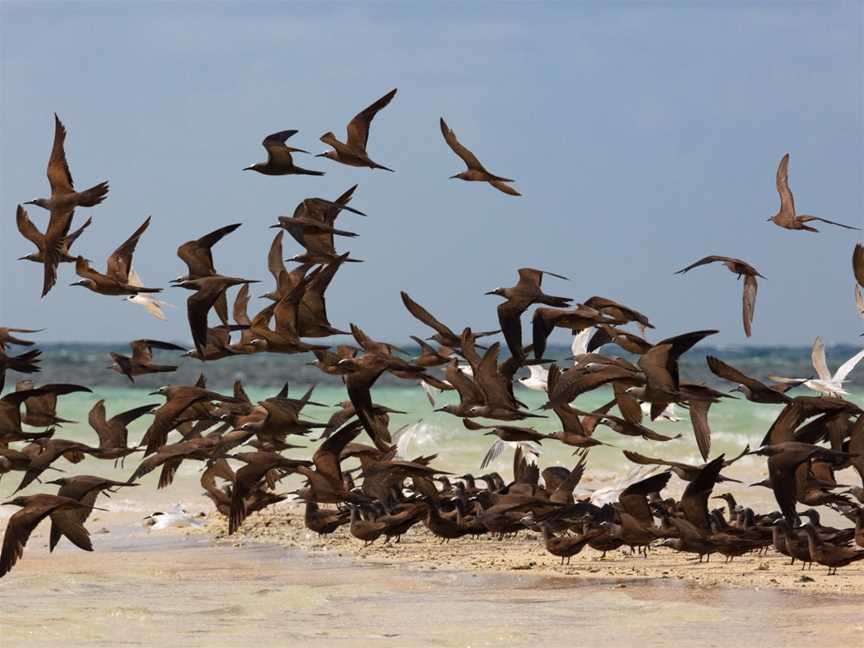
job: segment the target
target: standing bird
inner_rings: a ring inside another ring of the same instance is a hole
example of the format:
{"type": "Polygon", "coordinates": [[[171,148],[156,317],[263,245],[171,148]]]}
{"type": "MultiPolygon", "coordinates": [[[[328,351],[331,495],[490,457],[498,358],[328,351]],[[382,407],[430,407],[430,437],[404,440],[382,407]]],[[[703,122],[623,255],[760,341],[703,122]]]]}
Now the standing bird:
{"type": "Polygon", "coordinates": [[[81,192],[76,192],[73,185],[73,181],[66,158],[64,148],[66,129],[55,112],[55,129],[54,140],[47,168],[47,175],[51,191],[51,198],[38,198],[24,203],[39,206],[52,212],[71,212],[77,206],[92,207],[102,202],[108,193],[108,182],[106,181],[81,192]]]}
{"type": "Polygon", "coordinates": [[[76,272],[82,279],[69,285],[75,286],[79,285],[99,294],[108,295],[134,295],[140,293],[150,293],[161,292],[162,288],[148,288],[140,286],[135,286],[130,283],[130,273],[132,269],[132,258],[140,238],[146,230],[150,222],[149,216],[136,231],[109,256],[106,262],[106,273],[102,274],[92,269],[86,259],[80,256],[76,259],[76,272]]]}
{"type": "Polygon", "coordinates": [[[256,283],[259,281],[218,275],[192,279],[177,282],[172,286],[194,291],[196,292],[187,299],[187,315],[194,343],[199,356],[203,360],[205,356],[203,351],[207,344],[207,319],[209,311],[229,287],[242,284],[256,283]]]}
{"type": "Polygon", "coordinates": [[[243,170],[252,170],[265,175],[288,175],[292,174],[322,176],[324,172],[309,170],[295,166],[292,157],[291,152],[308,153],[304,150],[287,146],[286,140],[296,134],[298,130],[286,130],[267,135],[261,143],[268,153],[268,160],[264,163],[256,163],[244,168],[243,170]]]}
{"type": "Polygon", "coordinates": [[[449,128],[444,119],[440,117],[440,126],[444,139],[453,152],[464,161],[467,167],[466,171],[453,175],[450,179],[461,179],[467,181],[480,181],[487,182],[500,191],[513,196],[522,196],[519,192],[505,183],[514,182],[514,180],[498,176],[490,173],[470,150],[459,142],[454,132],[449,128]]]}
{"type": "Polygon", "coordinates": [[[348,124],[346,142],[340,142],[332,132],[328,132],[321,136],[320,140],[334,149],[318,155],[315,157],[325,157],[350,166],[367,167],[374,169],[392,170],[371,160],[366,152],[370,125],[378,111],[387,106],[396,94],[398,89],[394,89],[356,115],[348,124]]]}
{"type": "Polygon", "coordinates": [[[793,230],[802,230],[810,232],[819,232],[815,228],[805,223],[816,221],[841,227],[846,229],[859,230],[861,229],[811,215],[797,215],[795,208],[793,196],[788,184],[788,175],[789,153],[782,157],[777,170],[776,179],[776,186],[781,202],[780,209],[777,214],[766,219],[783,228],[793,230]]]}
{"type": "Polygon", "coordinates": [[[497,288],[484,294],[503,296],[506,300],[497,307],[499,323],[511,354],[515,358],[519,359],[520,363],[524,356],[522,341],[521,315],[532,303],[540,303],[557,307],[567,307],[572,300],[568,298],[547,295],[542,292],[541,285],[544,274],[566,280],[565,276],[530,268],[518,268],[519,280],[515,286],[508,288],[497,288]]]}
{"type": "Polygon", "coordinates": [[[716,262],[721,262],[732,272],[738,275],[739,280],[744,275],[743,306],[743,324],[746,337],[751,337],[751,328],[755,310],[755,303],[758,287],[756,277],[766,278],[751,265],[739,259],[723,256],[711,255],[699,260],[676,272],[675,274],[683,274],[696,267],[716,262]]]}

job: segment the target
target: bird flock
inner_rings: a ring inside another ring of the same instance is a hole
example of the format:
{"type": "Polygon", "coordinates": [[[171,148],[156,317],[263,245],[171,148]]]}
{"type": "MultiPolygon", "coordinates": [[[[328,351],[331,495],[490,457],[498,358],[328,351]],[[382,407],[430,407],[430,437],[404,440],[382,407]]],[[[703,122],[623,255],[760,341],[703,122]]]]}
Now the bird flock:
{"type": "MultiPolygon", "coordinates": [[[[169,384],[150,394],[165,400],[118,412],[102,399],[92,405],[88,419],[99,445],[61,439],[55,433],[68,421],[57,414],[60,396],[92,390],[83,385],[21,381],[0,400],[0,473],[24,473],[15,493],[35,482],[60,486],[56,494],[17,495],[4,504],[20,507],[8,520],[0,556],[0,577],[14,568],[34,528],[50,517],[50,550],[64,537],[82,550],[93,551],[85,523],[101,494],[139,485],[139,480],[159,468],[158,489],[168,488],[183,462],[202,462],[201,484],[233,534],[250,514],[288,498],[276,485],[290,475],[300,480],[293,495],[305,505],[305,526],[323,537],[344,525],[363,543],[399,538],[416,524],[444,542],[467,536],[509,537],[527,528],[542,533],[547,551],[565,561],[587,546],[603,553],[624,546],[646,555],[657,544],[704,558],[718,552],[727,558],[773,549],[802,563],[826,565],[830,573],[864,557],[864,410],[844,398],[843,382],[864,355],[862,350],[831,375],[820,339],[813,346],[814,377],[755,379],[712,355],[705,358],[711,372],[735,388],[727,392],[689,381],[679,371],[679,358],[717,330],[691,331],[649,342],[650,317],[603,295],[580,300],[546,293],[543,279],[566,281],[563,275],[527,267],[517,269],[517,283],[485,293],[498,298],[499,331],[449,328],[406,292],[400,294],[407,311],[432,334],[410,336],[420,350],[417,356],[371,337],[354,322],[342,331],[328,320],[325,294],[337,271],[359,260],[336,250],[335,239],[358,236],[335,222],[345,211],[353,218],[366,215],[351,205],[357,184],[333,200],[311,196],[270,227],[277,231],[265,258],[273,280],[263,309],[249,316],[253,279],[220,275],[212,249],[242,224],[232,223],[180,245],[176,253],[188,270],[170,284],[191,292],[185,305],[194,349],[152,339],[132,340],[130,356],[112,352],[110,369],[128,377],[176,371],[176,365],[156,363],[153,352],[179,352],[205,363],[237,355],[261,353],[310,354],[319,371],[341,378],[348,396],[324,424],[305,418],[306,407],[328,407],[312,399],[314,387],[297,397],[285,387],[274,396],[253,403],[238,380],[231,395],[208,390],[203,372],[195,385],[169,384]],[[460,419],[466,434],[496,437],[479,470],[484,471],[505,450],[513,448],[513,474],[510,482],[494,471],[454,476],[432,456],[404,456],[409,427],[390,432],[391,409],[374,402],[373,387],[384,373],[424,388],[434,408],[442,391],[455,391],[456,401],[434,409],[460,419]],[[588,468],[591,447],[608,444],[593,435],[599,427],[659,445],[676,437],[655,432],[653,423],[688,415],[703,464],[694,465],[622,450],[622,464],[635,466],[618,486],[590,491],[577,487],[588,468]],[[711,456],[710,406],[737,393],[751,402],[783,406],[756,450],[744,447],[736,457],[711,456]],[[779,510],[758,513],[728,493],[712,494],[728,466],[748,454],[766,457],[768,477],[757,485],[772,489],[779,510]],[[86,474],[41,480],[61,457],[74,464],[89,456],[124,467],[126,459],[143,454],[125,482],[86,474]],[[573,333],[572,358],[560,363],[545,358],[548,338],[557,327],[573,333]],[[574,449],[574,467],[540,466],[540,446],[556,442],[574,449]],[[546,394],[545,405],[530,412],[514,389],[514,382],[546,394]],[[602,388],[611,395],[608,403],[590,412],[580,408],[582,396],[602,388]],[[852,523],[841,529],[823,526],[817,507],[829,507],[852,523]],[[128,426],[141,417],[152,417],[141,442],[130,445],[128,426]],[[539,433],[529,422],[552,415],[561,423],[554,433],[539,433]],[[673,474],[687,484],[679,500],[662,494],[673,474]],[[307,447],[313,434],[319,434],[311,459],[290,458],[291,449],[307,447]],[[834,473],[849,468],[856,472],[860,486],[839,485],[834,473]],[[286,231],[304,250],[286,260],[282,242],[286,231]],[[352,335],[353,344],[319,343],[333,335],[352,335]],[[598,350],[612,345],[629,353],[629,359],[598,350]],[[523,335],[522,320],[532,306],[530,336],[523,335]],[[816,391],[816,395],[790,395],[798,387],[816,391]],[[711,499],[724,499],[726,507],[712,508],[711,499]]],[[[17,228],[38,250],[20,258],[43,265],[43,298],[56,284],[60,264],[74,264],[77,285],[100,295],[119,296],[164,320],[159,287],[145,287],[133,267],[133,255],[150,223],[149,217],[107,257],[104,273],[77,251],[91,218],[72,230],[76,209],[97,207],[109,194],[107,181],[76,192],[65,154],[66,129],[55,114],[54,140],[47,167],[51,196],[26,202],[50,212],[44,232],[35,225],[22,204],[17,207],[17,228]]],[[[369,156],[371,122],[396,96],[395,88],[350,119],[344,143],[329,131],[319,138],[333,149],[319,156],[344,165],[392,171],[369,156]]],[[[26,336],[39,330],[0,327],[0,393],[8,372],[39,373],[40,352],[26,336]]],[[[293,155],[307,152],[285,144],[299,131],[286,129],[263,138],[268,160],[244,168],[267,176],[320,176],[325,172],[296,167],[293,155]]],[[[743,327],[749,338],[753,324],[759,273],[753,265],[733,257],[709,255],[677,271],[680,275],[700,266],[719,262],[743,280],[743,327]]],[[[487,183],[509,196],[519,196],[510,179],[490,173],[441,118],[440,127],[445,142],[468,168],[450,177],[487,183]]],[[[797,214],[788,184],[788,153],[780,161],[776,178],[781,210],[768,220],[782,228],[815,232],[813,221],[858,230],[820,217],[797,214]]],[[[855,304],[864,318],[864,247],[854,246],[855,304]]]]}

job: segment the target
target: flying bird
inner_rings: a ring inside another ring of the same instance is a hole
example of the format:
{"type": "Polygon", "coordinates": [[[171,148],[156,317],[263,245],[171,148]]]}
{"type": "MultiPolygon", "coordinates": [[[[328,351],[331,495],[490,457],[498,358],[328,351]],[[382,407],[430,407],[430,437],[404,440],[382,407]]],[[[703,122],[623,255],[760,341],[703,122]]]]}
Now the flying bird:
{"type": "Polygon", "coordinates": [[[140,286],[135,286],[130,283],[130,274],[132,267],[132,259],[139,240],[150,224],[149,216],[136,231],[109,256],[106,262],[106,273],[102,274],[92,269],[84,257],[78,256],[76,262],[76,272],[82,279],[69,285],[76,286],[82,286],[94,292],[104,295],[134,295],[140,293],[150,293],[161,292],[162,288],[148,288],[140,286]]]}
{"type": "Polygon", "coordinates": [[[176,371],[179,367],[153,364],[152,349],[183,351],[187,350],[175,344],[148,339],[141,339],[130,342],[132,353],[131,357],[111,352],[112,364],[109,368],[118,373],[125,375],[134,384],[134,376],[156,373],[163,373],[176,371]]]}
{"type": "Polygon", "coordinates": [[[674,274],[683,274],[696,267],[716,262],[720,262],[739,277],[745,276],[743,294],[743,324],[746,337],[751,337],[751,328],[755,310],[755,303],[758,287],[756,277],[766,278],[751,265],[739,259],[723,256],[711,255],[703,258],[679,270],[674,274]]]}
{"type": "Polygon", "coordinates": [[[266,149],[268,156],[267,162],[261,163],[256,163],[244,168],[243,170],[252,170],[265,175],[304,175],[323,176],[324,172],[306,169],[295,166],[291,152],[309,153],[305,150],[291,147],[286,145],[286,140],[296,134],[298,130],[284,130],[266,136],[262,142],[262,146],[266,149]]]}
{"type": "Polygon", "coordinates": [[[55,213],[69,213],[70,220],[72,211],[77,206],[92,207],[102,202],[108,193],[108,181],[101,183],[81,192],[76,192],[73,185],[73,181],[66,158],[64,146],[66,134],[66,129],[55,112],[55,131],[53,144],[47,167],[47,175],[52,195],[48,198],[38,198],[24,203],[36,205],[55,213]]]}
{"type": "Polygon", "coordinates": [[[768,376],[773,380],[783,383],[795,383],[800,384],[812,390],[823,393],[829,396],[837,396],[849,393],[841,388],[848,375],[864,357],[864,350],[860,351],[840,366],[832,376],[827,366],[824,344],[819,336],[813,343],[811,354],[811,360],[818,378],[797,378],[793,379],[775,376],[768,376]]]}
{"type": "Polygon", "coordinates": [[[324,157],[350,166],[367,167],[374,169],[392,170],[371,160],[366,150],[371,122],[379,111],[388,105],[398,90],[394,89],[356,115],[348,124],[346,142],[340,142],[332,132],[328,132],[321,136],[320,140],[334,149],[321,154],[315,157],[324,157]]]}
{"type": "Polygon", "coordinates": [[[816,228],[806,224],[815,221],[833,225],[852,230],[859,230],[861,229],[811,215],[797,215],[794,203],[794,199],[788,183],[788,175],[789,153],[782,157],[777,170],[776,179],[776,187],[781,201],[779,213],[766,219],[783,228],[793,230],[802,230],[810,232],[819,232],[816,228]]]}
{"type": "Polygon", "coordinates": [[[459,179],[467,181],[478,181],[487,182],[492,186],[505,193],[514,196],[521,196],[521,194],[506,183],[513,182],[515,180],[495,175],[487,171],[483,165],[471,151],[459,142],[454,132],[449,128],[444,119],[440,117],[440,126],[444,139],[453,152],[465,162],[467,170],[451,176],[451,179],[459,179]]]}

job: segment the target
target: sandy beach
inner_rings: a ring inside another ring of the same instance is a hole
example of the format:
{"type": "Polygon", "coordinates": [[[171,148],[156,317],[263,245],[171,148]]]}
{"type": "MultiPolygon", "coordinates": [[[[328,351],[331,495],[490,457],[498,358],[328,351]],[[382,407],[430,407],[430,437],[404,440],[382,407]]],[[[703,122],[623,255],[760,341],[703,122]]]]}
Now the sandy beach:
{"type": "Polygon", "coordinates": [[[855,645],[863,630],[864,569],[848,569],[829,579],[821,569],[804,573],[813,581],[801,581],[801,571],[775,556],[699,565],[665,551],[652,551],[647,560],[610,552],[605,561],[589,549],[562,568],[530,534],[503,542],[492,540],[459,540],[440,546],[423,530],[411,530],[399,545],[366,547],[341,531],[321,541],[305,530],[294,506],[283,506],[250,517],[236,536],[222,538],[222,523],[212,518],[204,528],[146,532],[137,513],[105,513],[93,527],[110,531],[93,535],[97,553],[85,554],[62,543],[52,556],[47,553],[45,531],[40,529],[13,577],[0,583],[0,606],[5,610],[27,610],[27,615],[5,615],[0,622],[4,646],[82,645],[95,646],[241,646],[261,641],[283,646],[301,641],[307,646],[572,646],[575,636],[582,642],[618,641],[620,645],[677,646],[719,645],[734,635],[739,646],[807,646],[817,637],[825,645],[855,645]]]}

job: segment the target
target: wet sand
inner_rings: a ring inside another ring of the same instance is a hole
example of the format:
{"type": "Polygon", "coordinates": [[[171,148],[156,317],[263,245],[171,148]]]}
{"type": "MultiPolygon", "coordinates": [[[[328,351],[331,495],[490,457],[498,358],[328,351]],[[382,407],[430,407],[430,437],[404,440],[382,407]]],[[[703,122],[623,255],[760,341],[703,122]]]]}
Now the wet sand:
{"type": "MultiPolygon", "coordinates": [[[[839,595],[817,592],[827,578],[812,571],[814,582],[795,586],[791,572],[769,557],[770,574],[790,587],[728,586],[718,581],[653,577],[640,572],[667,564],[672,574],[683,565],[676,556],[653,555],[628,574],[623,560],[610,559],[595,573],[582,557],[560,571],[534,540],[522,539],[513,544],[482,540],[459,542],[435,548],[418,532],[405,537],[401,547],[361,549],[346,538],[332,537],[325,552],[312,537],[306,550],[284,546],[292,536],[305,543],[298,518],[284,525],[261,514],[247,519],[242,536],[225,541],[212,538],[213,525],[201,532],[175,529],[149,533],[139,526],[138,514],[107,513],[110,533],[94,534],[95,554],[80,552],[62,542],[53,556],[44,548],[46,531],[40,529],[14,571],[0,582],[2,646],[118,646],[125,645],[240,646],[249,644],[323,646],[569,646],[616,641],[618,646],[711,646],[724,644],[733,636],[738,646],[809,646],[817,635],[822,645],[856,645],[864,631],[863,599],[857,586],[839,595]],[[532,569],[518,569],[516,553],[530,550],[532,569]],[[469,553],[479,555],[475,565],[464,565],[469,553]],[[260,533],[262,527],[284,535],[260,533]],[[436,570],[429,560],[441,561],[436,570]]],[[[269,517],[285,519],[285,506],[269,517]]]]}

